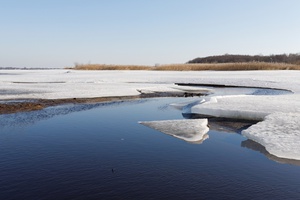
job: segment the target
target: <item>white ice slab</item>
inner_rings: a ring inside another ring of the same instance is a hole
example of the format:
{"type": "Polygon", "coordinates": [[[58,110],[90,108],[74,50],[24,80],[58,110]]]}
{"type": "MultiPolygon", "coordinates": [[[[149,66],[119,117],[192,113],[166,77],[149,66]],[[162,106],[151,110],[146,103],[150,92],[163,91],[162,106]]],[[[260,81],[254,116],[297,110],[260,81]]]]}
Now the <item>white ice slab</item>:
{"type": "Polygon", "coordinates": [[[264,121],[257,123],[241,133],[248,138],[259,143],[264,146],[269,153],[281,158],[284,158],[300,160],[300,113],[274,113],[267,116],[264,121]]]}
{"type": "Polygon", "coordinates": [[[295,94],[291,95],[283,95],[273,96],[275,95],[267,96],[266,95],[260,96],[245,95],[229,96],[224,96],[210,97],[204,98],[204,102],[191,107],[191,113],[206,115],[217,117],[231,118],[235,119],[258,120],[263,120],[266,116],[275,112],[282,112],[286,113],[291,112],[300,112],[300,94],[295,94]]]}
{"type": "Polygon", "coordinates": [[[153,121],[147,121],[139,122],[139,123],[151,128],[152,128],[161,132],[192,143],[201,143],[206,139],[208,138],[207,131],[208,133],[209,129],[207,126],[207,122],[208,123],[207,119],[191,119],[187,120],[175,120],[153,121]]]}

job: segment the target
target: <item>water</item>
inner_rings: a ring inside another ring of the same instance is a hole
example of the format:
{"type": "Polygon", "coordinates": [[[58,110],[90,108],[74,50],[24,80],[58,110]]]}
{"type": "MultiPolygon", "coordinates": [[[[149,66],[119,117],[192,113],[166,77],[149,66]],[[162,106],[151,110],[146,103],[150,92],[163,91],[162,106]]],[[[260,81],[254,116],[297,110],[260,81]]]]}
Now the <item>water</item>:
{"type": "Polygon", "coordinates": [[[300,168],[298,161],[291,164],[285,159],[279,160],[267,154],[262,147],[247,140],[239,134],[209,130],[209,138],[201,144],[191,144],[184,141],[159,132],[137,123],[138,121],[179,119],[183,118],[180,112],[168,106],[169,103],[184,101],[178,98],[161,98],[148,100],[114,103],[54,107],[39,111],[6,115],[0,115],[0,199],[267,199],[299,199],[300,175],[300,168]]]}

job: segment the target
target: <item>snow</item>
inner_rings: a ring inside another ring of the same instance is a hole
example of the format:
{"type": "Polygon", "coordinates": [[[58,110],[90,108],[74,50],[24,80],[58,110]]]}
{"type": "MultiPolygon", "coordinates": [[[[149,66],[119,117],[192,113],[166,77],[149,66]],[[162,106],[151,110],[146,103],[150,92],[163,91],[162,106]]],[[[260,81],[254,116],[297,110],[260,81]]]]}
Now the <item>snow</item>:
{"type": "Polygon", "coordinates": [[[143,91],[188,91],[197,92],[203,90],[212,94],[196,100],[192,99],[191,101],[172,105],[186,113],[193,113],[211,116],[243,119],[260,120],[261,122],[252,126],[242,133],[248,138],[254,140],[264,146],[268,152],[281,158],[300,159],[300,140],[299,136],[300,108],[300,71],[206,71],[192,72],[186,71],[182,72],[162,71],[86,71],[64,70],[0,70],[0,101],[30,99],[47,99],[80,98],[138,95],[138,90],[143,91]],[[219,84],[233,86],[264,87],[271,88],[284,89],[289,91],[275,90],[269,90],[253,88],[233,88],[189,87],[177,86],[173,84],[176,83],[219,84]]]}
{"type": "Polygon", "coordinates": [[[139,95],[138,89],[161,90],[174,90],[174,83],[195,83],[218,84],[245,86],[255,86],[275,88],[288,89],[296,92],[300,92],[300,78],[299,80],[300,72],[296,71],[277,71],[225,72],[204,71],[198,72],[182,72],[160,71],[86,71],[64,70],[0,70],[0,99],[29,99],[33,98],[54,99],[70,98],[91,97],[118,96],[135,95],[139,95]]]}
{"type": "Polygon", "coordinates": [[[191,107],[191,113],[195,113],[199,114],[208,115],[216,117],[221,117],[237,119],[256,120],[264,120],[265,117],[275,112],[300,112],[300,97],[299,93],[294,95],[283,95],[273,96],[275,95],[267,96],[240,95],[230,96],[220,96],[205,98],[203,103],[195,105],[191,107]]]}
{"type": "Polygon", "coordinates": [[[208,138],[207,131],[208,133],[209,129],[207,126],[208,120],[206,119],[193,119],[189,120],[173,120],[151,121],[147,121],[139,122],[139,123],[159,131],[168,135],[170,135],[188,142],[195,143],[201,143],[206,139],[208,138]]]}
{"type": "Polygon", "coordinates": [[[266,147],[266,149],[269,153],[277,156],[278,157],[292,159],[300,160],[299,148],[300,130],[300,125],[299,121],[300,117],[300,113],[273,113],[265,117],[264,121],[258,123],[245,130],[243,130],[241,134],[252,140],[257,142],[266,147]]]}

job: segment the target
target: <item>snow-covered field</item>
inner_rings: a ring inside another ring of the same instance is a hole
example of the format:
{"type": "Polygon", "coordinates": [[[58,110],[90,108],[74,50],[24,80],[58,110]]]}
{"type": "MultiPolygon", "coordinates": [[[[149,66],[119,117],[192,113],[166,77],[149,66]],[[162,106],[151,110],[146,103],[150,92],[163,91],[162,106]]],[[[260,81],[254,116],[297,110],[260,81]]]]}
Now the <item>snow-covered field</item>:
{"type": "MultiPolygon", "coordinates": [[[[139,94],[138,89],[150,91],[175,91],[179,89],[174,83],[222,84],[240,86],[266,87],[290,90],[294,94],[276,95],[257,95],[253,96],[251,90],[237,89],[228,93],[226,92],[215,91],[215,94],[208,96],[197,102],[182,104],[177,107],[183,108],[183,112],[187,112],[222,117],[262,120],[262,122],[252,126],[248,129],[243,131],[243,135],[265,146],[267,151],[272,154],[279,157],[300,160],[300,71],[239,71],[225,72],[217,71],[181,72],[159,71],[84,71],[62,70],[0,70],[0,100],[4,101],[12,99],[51,99],[89,97],[120,96],[135,95],[139,94]]],[[[192,87],[182,87],[181,90],[192,91],[192,87]]],[[[197,91],[203,88],[194,88],[197,91]]]]}

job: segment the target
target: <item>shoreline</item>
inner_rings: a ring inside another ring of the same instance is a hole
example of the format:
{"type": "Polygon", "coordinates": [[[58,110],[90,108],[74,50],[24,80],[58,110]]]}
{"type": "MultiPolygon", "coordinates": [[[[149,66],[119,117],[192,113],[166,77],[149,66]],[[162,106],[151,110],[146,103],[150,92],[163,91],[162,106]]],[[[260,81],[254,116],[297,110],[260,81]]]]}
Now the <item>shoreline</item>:
{"type": "MultiPolygon", "coordinates": [[[[0,101],[0,115],[5,114],[9,114],[21,112],[26,112],[38,110],[41,110],[48,107],[61,105],[68,104],[77,104],[94,103],[109,102],[113,102],[129,100],[135,100],[148,98],[167,97],[191,97],[198,96],[198,97],[207,95],[207,93],[199,93],[183,91],[173,92],[155,92],[145,93],[141,90],[136,90],[141,93],[137,95],[111,96],[101,97],[85,97],[75,98],[77,97],[72,98],[52,99],[9,99],[0,101]]],[[[291,90],[266,87],[237,86],[232,85],[210,84],[184,83],[175,83],[175,85],[182,86],[207,86],[212,87],[231,88],[229,87],[236,88],[253,88],[264,89],[279,90],[293,93],[291,90]]]]}
{"type": "Polygon", "coordinates": [[[121,96],[119,97],[106,97],[84,98],[79,98],[57,99],[28,99],[28,101],[21,102],[7,103],[0,103],[0,115],[3,114],[9,114],[21,112],[26,112],[38,110],[41,110],[48,107],[61,105],[66,104],[75,104],[92,103],[120,101],[125,100],[137,99],[140,97],[138,96],[121,96]]]}
{"type": "Polygon", "coordinates": [[[61,105],[68,104],[77,104],[94,103],[109,102],[113,102],[129,100],[135,100],[148,98],[167,97],[188,97],[199,96],[203,96],[206,94],[197,94],[182,92],[155,92],[151,93],[143,93],[138,95],[124,96],[114,96],[102,97],[80,98],[76,98],[54,99],[27,99],[21,102],[14,102],[10,103],[9,101],[20,100],[23,99],[16,99],[6,100],[8,102],[0,103],[0,115],[5,114],[9,114],[21,112],[26,112],[38,110],[41,110],[48,107],[61,105]]]}

